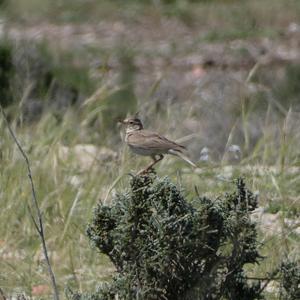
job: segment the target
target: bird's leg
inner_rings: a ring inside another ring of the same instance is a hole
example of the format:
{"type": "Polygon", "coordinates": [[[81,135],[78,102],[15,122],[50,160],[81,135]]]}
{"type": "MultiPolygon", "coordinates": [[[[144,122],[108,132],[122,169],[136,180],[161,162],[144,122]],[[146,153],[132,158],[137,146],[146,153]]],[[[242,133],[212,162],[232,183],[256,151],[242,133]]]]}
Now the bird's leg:
{"type": "Polygon", "coordinates": [[[153,160],[154,161],[143,170],[138,173],[139,174],[144,174],[148,172],[148,171],[152,169],[155,164],[163,159],[165,157],[161,154],[159,154],[159,158],[157,158],[157,160],[155,155],[151,156],[153,160]]]}
{"type": "Polygon", "coordinates": [[[156,160],[155,154],[154,157],[152,157],[154,161],[146,168],[146,172],[147,171],[153,168],[153,166],[164,158],[165,157],[161,154],[159,154],[159,156],[156,160]]]}

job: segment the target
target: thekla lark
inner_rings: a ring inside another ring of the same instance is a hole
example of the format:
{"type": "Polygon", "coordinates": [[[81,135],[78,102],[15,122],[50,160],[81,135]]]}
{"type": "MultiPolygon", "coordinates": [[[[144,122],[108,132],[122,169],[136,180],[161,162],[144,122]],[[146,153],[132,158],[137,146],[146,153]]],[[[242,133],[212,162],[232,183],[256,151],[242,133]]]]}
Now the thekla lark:
{"type": "Polygon", "coordinates": [[[194,167],[196,166],[184,153],[186,149],[185,147],[174,142],[157,133],[150,131],[144,129],[141,120],[135,117],[131,117],[133,118],[128,118],[120,122],[126,126],[126,130],[125,141],[132,151],[138,155],[149,156],[153,159],[153,162],[143,170],[139,173],[144,173],[148,171],[158,162],[164,158],[163,154],[169,154],[174,155],[179,157],[194,167]]]}

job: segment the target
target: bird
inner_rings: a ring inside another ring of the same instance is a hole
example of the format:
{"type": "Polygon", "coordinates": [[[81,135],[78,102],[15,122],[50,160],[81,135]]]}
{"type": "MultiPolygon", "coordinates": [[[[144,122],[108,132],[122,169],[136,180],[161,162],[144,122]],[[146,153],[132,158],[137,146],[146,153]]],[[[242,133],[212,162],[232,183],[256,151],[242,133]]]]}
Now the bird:
{"type": "Polygon", "coordinates": [[[179,157],[194,167],[196,166],[184,153],[186,149],[185,147],[175,142],[170,140],[163,136],[155,132],[145,130],[143,125],[140,119],[136,117],[130,117],[120,121],[124,125],[126,126],[125,137],[125,141],[133,153],[144,156],[149,156],[152,158],[153,162],[147,166],[144,170],[140,171],[139,174],[143,174],[148,172],[149,170],[153,169],[153,166],[164,158],[164,154],[170,154],[179,157]]]}

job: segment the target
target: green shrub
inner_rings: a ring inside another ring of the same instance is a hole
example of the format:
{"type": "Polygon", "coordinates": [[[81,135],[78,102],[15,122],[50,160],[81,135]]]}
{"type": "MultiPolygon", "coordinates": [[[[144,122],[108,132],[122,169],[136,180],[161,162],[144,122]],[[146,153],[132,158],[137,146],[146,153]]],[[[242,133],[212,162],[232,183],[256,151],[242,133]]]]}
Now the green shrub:
{"type": "Polygon", "coordinates": [[[299,261],[297,262],[289,260],[287,260],[281,264],[280,270],[281,276],[281,295],[280,299],[291,300],[295,300],[300,299],[300,266],[299,261]]]}
{"type": "Polygon", "coordinates": [[[224,197],[213,200],[203,197],[196,197],[191,204],[187,202],[183,194],[168,178],[160,178],[152,174],[151,176],[136,176],[131,179],[129,190],[115,196],[110,207],[99,203],[95,209],[93,219],[87,230],[88,237],[99,250],[109,256],[116,268],[117,272],[112,281],[101,286],[95,294],[72,294],[72,299],[122,299],[246,299],[259,299],[261,291],[260,283],[249,284],[244,269],[244,265],[258,263],[260,257],[257,250],[257,239],[255,226],[250,219],[250,213],[257,207],[257,199],[245,186],[243,180],[237,180],[237,191],[224,197]]]}

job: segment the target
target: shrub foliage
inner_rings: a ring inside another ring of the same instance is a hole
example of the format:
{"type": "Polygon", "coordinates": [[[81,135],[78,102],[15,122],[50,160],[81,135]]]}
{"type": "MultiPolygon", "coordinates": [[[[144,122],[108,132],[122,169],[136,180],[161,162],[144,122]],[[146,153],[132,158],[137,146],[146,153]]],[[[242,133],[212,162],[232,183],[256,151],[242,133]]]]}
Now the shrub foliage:
{"type": "Polygon", "coordinates": [[[198,196],[193,201],[187,202],[182,192],[167,178],[159,178],[154,174],[147,176],[136,176],[131,179],[129,190],[114,197],[111,207],[99,203],[95,209],[93,219],[87,230],[88,237],[102,253],[108,255],[118,271],[111,282],[101,286],[97,292],[91,295],[85,294],[73,294],[73,299],[142,299],[259,299],[261,291],[260,283],[249,283],[244,272],[244,265],[257,263],[260,257],[257,250],[257,238],[255,226],[251,221],[250,214],[257,206],[257,199],[245,186],[243,180],[237,180],[237,191],[214,200],[198,196]]]}
{"type": "Polygon", "coordinates": [[[281,284],[280,293],[280,299],[289,300],[295,300],[300,299],[300,261],[290,260],[286,260],[281,264],[279,272],[281,273],[281,279],[280,286],[281,284]]]}

